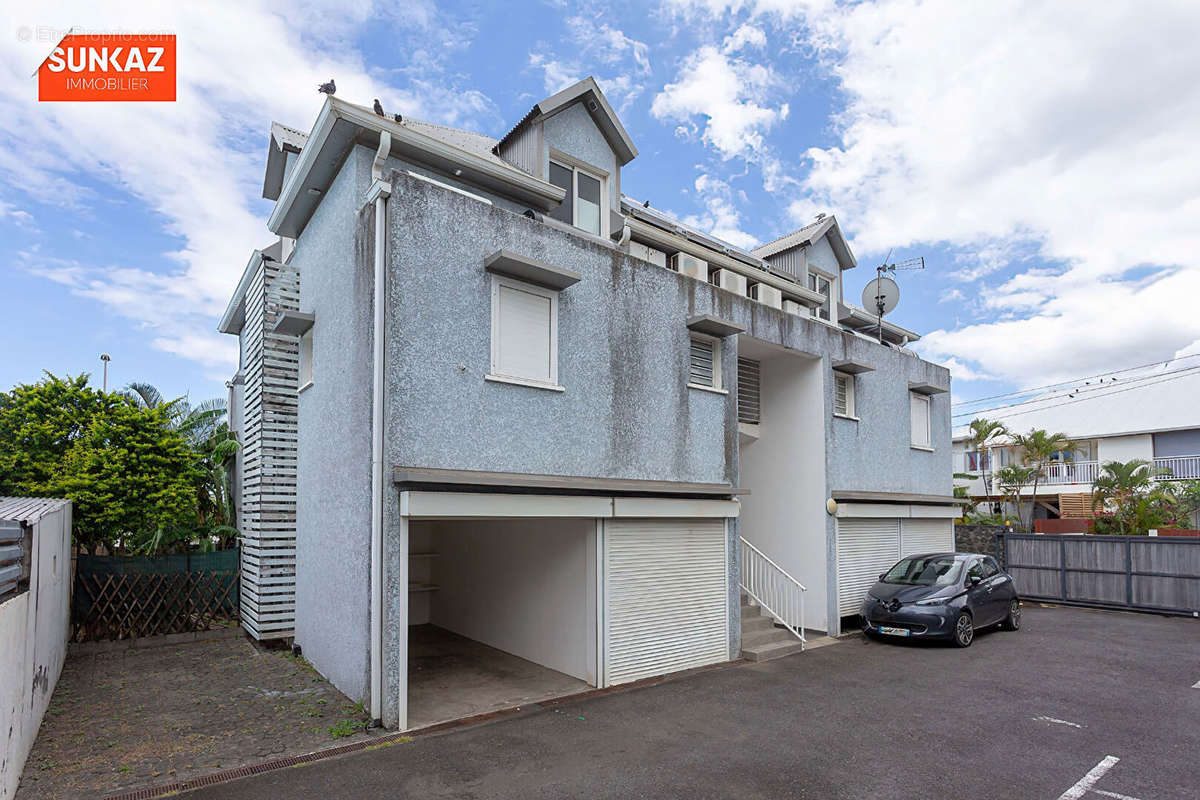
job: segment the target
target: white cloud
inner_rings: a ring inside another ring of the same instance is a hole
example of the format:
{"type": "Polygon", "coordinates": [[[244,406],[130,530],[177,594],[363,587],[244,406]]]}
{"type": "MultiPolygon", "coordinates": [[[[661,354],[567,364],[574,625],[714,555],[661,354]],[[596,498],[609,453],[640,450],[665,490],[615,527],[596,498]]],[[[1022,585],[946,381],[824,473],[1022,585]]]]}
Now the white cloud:
{"type": "Polygon", "coordinates": [[[697,126],[702,141],[711,146],[725,159],[737,157],[750,158],[766,153],[765,137],[772,127],[787,116],[788,105],[772,106],[767,99],[768,90],[779,86],[779,79],[769,67],[737,57],[713,45],[705,45],[683,61],[676,81],[668,84],[655,96],[651,108],[652,115],[659,120],[681,122],[688,126],[697,126]]]}
{"type": "MultiPolygon", "coordinates": [[[[403,17],[381,18],[371,2],[303,3],[286,7],[252,1],[203,4],[96,4],[80,2],[36,10],[36,17],[13,23],[101,30],[168,30],[178,33],[179,63],[176,103],[37,103],[32,72],[53,42],[20,42],[16,36],[0,37],[0,178],[38,202],[81,210],[134,198],[146,205],[164,232],[178,239],[179,248],[167,253],[127,252],[119,264],[62,263],[29,250],[24,267],[65,285],[151,332],[153,346],[212,368],[237,364],[232,339],[215,333],[216,318],[230,296],[251,249],[271,243],[264,222],[266,205],[260,198],[267,127],[272,119],[307,129],[321,105],[316,85],[335,76],[340,97],[366,103],[379,96],[387,107],[453,124],[493,113],[490,101],[477,91],[461,91],[442,69],[445,56],[463,43],[462,26],[443,25],[432,3],[415,3],[403,17]],[[429,50],[411,47],[412,61],[390,74],[365,63],[352,44],[364,25],[397,24],[396,42],[425,42],[429,50]],[[96,190],[80,189],[83,183],[103,186],[96,190]]],[[[144,214],[130,206],[129,225],[144,214]]]]}
{"type": "Polygon", "coordinates": [[[757,238],[741,230],[741,220],[737,202],[744,206],[747,202],[745,196],[739,193],[736,197],[729,184],[704,172],[694,182],[695,193],[706,208],[706,213],[682,216],[681,220],[687,225],[709,233],[717,238],[739,247],[749,249],[757,243],[757,238]]]}
{"type": "Polygon", "coordinates": [[[550,95],[592,74],[601,89],[619,113],[624,113],[645,90],[644,80],[651,72],[648,45],[627,35],[620,30],[581,15],[566,18],[567,40],[575,57],[567,59],[560,58],[549,45],[541,44],[541,52],[534,52],[529,55],[528,66],[542,71],[544,90],[550,95]],[[595,64],[601,64],[607,69],[597,70],[595,64]]]}

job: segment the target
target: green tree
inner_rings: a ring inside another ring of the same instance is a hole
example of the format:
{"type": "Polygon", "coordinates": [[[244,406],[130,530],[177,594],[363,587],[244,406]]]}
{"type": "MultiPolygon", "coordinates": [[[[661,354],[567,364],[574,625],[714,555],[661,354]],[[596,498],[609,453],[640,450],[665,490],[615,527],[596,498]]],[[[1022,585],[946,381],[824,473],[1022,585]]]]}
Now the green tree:
{"type": "Polygon", "coordinates": [[[1020,517],[1021,496],[1020,492],[1023,487],[1032,483],[1035,479],[1036,471],[1033,467],[1009,464],[996,471],[995,476],[1002,493],[1002,499],[1013,503],[1020,517]]]}
{"type": "Polygon", "coordinates": [[[86,431],[76,439],[66,457],[63,472],[55,482],[54,491],[73,500],[75,506],[74,525],[77,542],[92,552],[102,543],[111,551],[125,550],[146,554],[162,552],[191,538],[196,516],[195,474],[197,461],[186,439],[171,427],[167,414],[162,408],[141,408],[122,400],[94,417],[86,431]]]}
{"type": "Polygon", "coordinates": [[[1072,441],[1065,433],[1050,433],[1041,429],[1032,429],[1026,434],[1017,434],[1012,437],[1014,444],[1023,449],[1025,465],[1033,467],[1032,494],[1030,502],[1029,521],[1026,529],[1032,531],[1037,500],[1036,499],[1038,484],[1046,465],[1054,454],[1061,451],[1074,449],[1072,441]]]}
{"type": "Polygon", "coordinates": [[[60,378],[48,372],[43,380],[35,384],[19,384],[9,392],[0,394],[0,495],[33,496],[50,496],[57,476],[62,474],[67,453],[88,428],[93,418],[120,401],[88,387],[88,375],[60,378]]]}
{"type": "Polygon", "coordinates": [[[988,513],[992,513],[992,503],[990,495],[990,483],[988,475],[991,457],[989,449],[999,439],[1008,434],[1008,430],[1001,422],[989,420],[982,418],[975,418],[969,425],[970,434],[967,440],[969,447],[979,454],[980,471],[984,487],[988,513]]]}
{"type": "Polygon", "coordinates": [[[1147,461],[1140,458],[1124,462],[1112,461],[1104,463],[1092,486],[1093,510],[1100,509],[1111,515],[1117,526],[1117,532],[1122,534],[1147,530],[1158,525],[1165,525],[1173,515],[1173,499],[1168,491],[1157,487],[1153,479],[1164,472],[1156,469],[1147,461]]]}

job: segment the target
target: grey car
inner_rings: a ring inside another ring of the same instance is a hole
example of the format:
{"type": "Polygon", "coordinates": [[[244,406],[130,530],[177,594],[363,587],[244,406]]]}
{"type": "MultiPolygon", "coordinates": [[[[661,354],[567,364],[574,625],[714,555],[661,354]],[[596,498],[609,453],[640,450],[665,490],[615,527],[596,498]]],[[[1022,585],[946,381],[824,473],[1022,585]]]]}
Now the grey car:
{"type": "Polygon", "coordinates": [[[966,553],[934,553],[905,557],[880,576],[880,580],[870,589],[861,609],[864,633],[886,637],[933,639],[949,639],[961,647],[970,647],[976,630],[997,624],[1008,630],[1018,630],[1021,622],[1021,606],[1011,576],[1002,570],[991,556],[966,553]]]}

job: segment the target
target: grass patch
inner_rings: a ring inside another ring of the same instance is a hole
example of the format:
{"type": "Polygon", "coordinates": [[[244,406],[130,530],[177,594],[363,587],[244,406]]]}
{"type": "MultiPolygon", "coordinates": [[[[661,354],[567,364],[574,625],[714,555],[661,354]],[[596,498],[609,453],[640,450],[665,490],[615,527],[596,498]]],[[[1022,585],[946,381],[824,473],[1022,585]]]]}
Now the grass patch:
{"type": "Polygon", "coordinates": [[[406,744],[412,741],[412,737],[401,737],[401,738],[391,741],[382,742],[365,747],[364,750],[370,751],[377,750],[399,744],[406,744]]]}
{"type": "Polygon", "coordinates": [[[365,728],[366,723],[358,720],[348,719],[343,719],[331,726],[327,729],[331,737],[335,739],[348,737],[365,728]]]}

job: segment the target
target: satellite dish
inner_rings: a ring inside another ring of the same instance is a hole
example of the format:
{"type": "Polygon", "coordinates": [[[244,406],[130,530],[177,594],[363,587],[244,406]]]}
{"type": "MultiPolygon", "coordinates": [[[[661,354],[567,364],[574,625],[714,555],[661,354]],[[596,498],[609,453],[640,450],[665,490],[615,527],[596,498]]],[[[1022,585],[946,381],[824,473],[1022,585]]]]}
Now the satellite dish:
{"type": "Polygon", "coordinates": [[[896,308],[899,298],[899,287],[895,281],[887,277],[878,277],[868,283],[864,288],[862,295],[862,302],[864,309],[871,313],[887,314],[896,308]]]}

